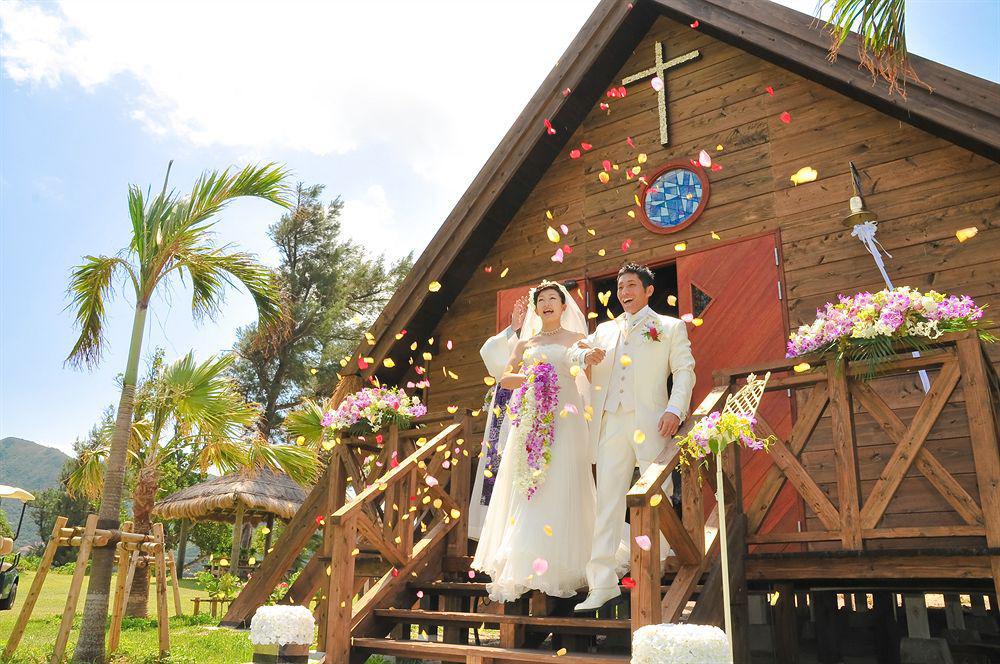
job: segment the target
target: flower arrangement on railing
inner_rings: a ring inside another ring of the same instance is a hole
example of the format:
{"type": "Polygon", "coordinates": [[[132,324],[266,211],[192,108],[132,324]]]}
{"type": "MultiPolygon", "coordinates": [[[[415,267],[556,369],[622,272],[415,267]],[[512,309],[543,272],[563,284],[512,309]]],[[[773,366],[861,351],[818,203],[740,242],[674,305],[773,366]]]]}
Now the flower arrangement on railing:
{"type": "Polygon", "coordinates": [[[346,396],[336,409],[324,413],[321,422],[322,426],[335,432],[350,435],[364,435],[376,432],[391,424],[396,424],[401,428],[409,427],[413,419],[426,415],[427,407],[420,402],[419,397],[407,395],[401,388],[379,386],[364,388],[353,394],[346,396]]]}
{"type": "Polygon", "coordinates": [[[516,490],[523,491],[529,500],[545,480],[545,475],[551,459],[551,446],[554,436],[554,422],[559,392],[558,378],[554,366],[547,362],[540,362],[527,369],[525,382],[512,393],[509,404],[514,438],[508,446],[518,457],[515,464],[517,471],[512,483],[516,490]]]}
{"type": "Polygon", "coordinates": [[[728,664],[733,661],[726,633],[716,626],[681,624],[659,624],[644,626],[633,633],[631,664],[658,664],[664,662],[683,662],[687,664],[728,664]]]}
{"type": "Polygon", "coordinates": [[[893,342],[900,342],[917,350],[926,348],[928,340],[934,340],[946,333],[977,329],[983,341],[997,341],[995,337],[985,330],[984,307],[980,307],[968,296],[950,296],[934,291],[921,292],[906,286],[893,289],[885,289],[876,293],[864,292],[851,296],[840,295],[838,303],[828,303],[817,312],[817,318],[812,324],[801,326],[789,336],[786,357],[790,358],[816,352],[823,354],[835,353],[837,360],[864,360],[869,363],[869,377],[876,364],[893,355],[893,342]]]}
{"type": "Polygon", "coordinates": [[[767,450],[773,437],[759,438],[755,432],[756,418],[753,414],[749,414],[726,411],[713,411],[693,425],[686,435],[675,440],[680,452],[680,463],[686,465],[700,464],[707,466],[709,454],[721,455],[730,444],[740,443],[753,450],[767,450]]]}
{"type": "Polygon", "coordinates": [[[254,647],[254,656],[253,660],[255,664],[306,664],[313,639],[315,622],[311,611],[305,606],[276,605],[259,607],[251,619],[250,640],[254,647]]]}

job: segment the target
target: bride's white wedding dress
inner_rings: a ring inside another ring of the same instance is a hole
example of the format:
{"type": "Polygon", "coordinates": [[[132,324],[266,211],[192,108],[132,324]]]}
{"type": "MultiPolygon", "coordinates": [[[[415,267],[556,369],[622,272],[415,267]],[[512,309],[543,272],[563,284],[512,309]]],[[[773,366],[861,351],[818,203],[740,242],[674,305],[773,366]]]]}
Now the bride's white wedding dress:
{"type": "MultiPolygon", "coordinates": [[[[539,362],[552,363],[558,378],[559,391],[550,461],[544,480],[529,501],[524,492],[514,488],[514,478],[524,457],[507,445],[500,463],[493,492],[472,567],[489,575],[492,581],[486,585],[490,597],[493,601],[513,601],[529,590],[538,590],[550,596],[571,597],[586,585],[585,567],[590,557],[596,506],[596,491],[591,469],[584,401],[575,379],[571,374],[567,346],[550,343],[526,349],[523,358],[526,367],[539,362]],[[539,558],[547,562],[547,569],[541,574],[535,573],[534,564],[539,558]]],[[[516,426],[512,424],[508,440],[513,440],[516,426]]],[[[526,420],[521,426],[531,426],[526,420]]]]}

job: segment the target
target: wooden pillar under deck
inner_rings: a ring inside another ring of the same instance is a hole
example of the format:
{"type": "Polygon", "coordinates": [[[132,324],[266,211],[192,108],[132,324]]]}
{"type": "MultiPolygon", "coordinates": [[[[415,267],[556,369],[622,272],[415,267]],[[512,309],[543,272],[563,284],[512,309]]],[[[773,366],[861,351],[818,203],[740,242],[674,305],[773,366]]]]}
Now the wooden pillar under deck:
{"type": "Polygon", "coordinates": [[[774,607],[774,636],[775,650],[777,661],[783,664],[798,664],[799,658],[799,647],[798,626],[793,585],[789,583],[776,584],[774,589],[778,594],[777,602],[774,607]]]}
{"type": "Polygon", "coordinates": [[[813,592],[811,598],[815,616],[815,628],[817,640],[817,652],[819,664],[840,664],[842,657],[836,594],[829,591],[813,592]]]}

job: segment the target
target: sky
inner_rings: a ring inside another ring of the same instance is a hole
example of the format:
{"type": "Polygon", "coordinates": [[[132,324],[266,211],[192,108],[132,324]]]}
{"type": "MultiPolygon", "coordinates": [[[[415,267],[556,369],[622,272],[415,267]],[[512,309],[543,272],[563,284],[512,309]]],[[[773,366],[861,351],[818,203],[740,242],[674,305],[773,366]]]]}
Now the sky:
{"type": "MultiPolygon", "coordinates": [[[[597,0],[510,0],[500,3],[448,1],[357,3],[303,2],[19,2],[0,0],[0,438],[14,435],[68,451],[118,398],[117,375],[124,369],[133,303],[130,292],[121,289],[109,309],[107,350],[96,370],[77,370],[63,364],[77,336],[65,291],[69,270],[86,254],[114,254],[128,242],[127,185],[160,187],[168,161],[172,160],[171,184],[187,190],[201,171],[265,160],[286,163],[296,181],[326,185],[326,197],[342,196],[344,231],[373,251],[398,256],[423,248],[592,11],[597,0]]],[[[937,2],[909,0],[907,34],[910,51],[995,82],[1000,80],[1000,0],[937,2]]],[[[232,291],[219,318],[197,324],[190,317],[190,290],[177,283],[152,303],[144,348],[164,347],[170,359],[194,349],[199,358],[230,349],[236,328],[255,319],[253,303],[244,292],[232,291]]],[[[239,201],[225,211],[217,236],[275,265],[278,258],[265,233],[281,210],[262,201],[239,201]]],[[[814,0],[788,0],[781,3],[812,14],[814,0]]]]}

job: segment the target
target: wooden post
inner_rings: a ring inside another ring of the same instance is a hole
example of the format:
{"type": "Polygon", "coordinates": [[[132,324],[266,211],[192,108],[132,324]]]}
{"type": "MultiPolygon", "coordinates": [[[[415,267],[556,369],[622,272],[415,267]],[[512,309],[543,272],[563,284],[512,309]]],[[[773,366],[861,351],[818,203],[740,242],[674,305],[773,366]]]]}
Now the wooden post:
{"type": "Polygon", "coordinates": [[[817,647],[818,661],[822,664],[839,664],[842,660],[837,601],[835,593],[829,591],[813,592],[811,598],[815,613],[815,628],[817,640],[817,647]]]}
{"type": "Polygon", "coordinates": [[[159,545],[156,550],[156,580],[157,584],[156,595],[157,617],[160,657],[168,656],[170,650],[166,579],[165,542],[163,524],[158,522],[153,524],[153,533],[159,545]]]}
{"type": "Polygon", "coordinates": [[[178,578],[178,567],[172,554],[166,556],[171,575],[171,581],[175,611],[175,615],[179,616],[183,615],[183,611],[180,594],[178,578]]]}
{"type": "Polygon", "coordinates": [[[271,545],[273,534],[275,514],[268,514],[266,518],[266,526],[268,531],[265,536],[263,556],[266,557],[271,549],[271,545]]]}
{"type": "Polygon", "coordinates": [[[906,615],[908,635],[912,638],[919,638],[930,639],[930,630],[927,612],[925,596],[922,594],[914,594],[908,593],[904,595],[904,606],[906,615]]]}
{"type": "Polygon", "coordinates": [[[896,619],[895,597],[893,593],[882,591],[873,593],[873,611],[875,615],[875,650],[876,660],[888,664],[899,664],[900,653],[899,648],[899,626],[896,619]]]}
{"type": "Polygon", "coordinates": [[[244,516],[245,507],[241,502],[237,502],[233,533],[233,539],[230,560],[230,572],[239,577],[239,561],[241,550],[241,544],[244,516]]]}
{"type": "Polygon", "coordinates": [[[62,516],[56,518],[52,533],[44,551],[30,589],[3,651],[4,660],[12,658],[26,627],[38,598],[45,579],[57,549],[61,529],[66,526],[68,519],[62,516]]]}
{"type": "MultiPolygon", "coordinates": [[[[968,418],[972,449],[985,524],[987,545],[994,550],[1000,549],[1000,454],[996,415],[992,402],[986,369],[981,351],[981,344],[975,332],[971,331],[956,343],[961,370],[963,391],[968,418]]],[[[991,555],[990,559],[995,590],[1000,596],[1000,555],[991,555]]]]}
{"type": "Polygon", "coordinates": [[[794,599],[794,586],[790,583],[778,583],[774,588],[778,595],[774,613],[774,638],[776,659],[783,664],[798,664],[799,658],[799,650],[798,627],[794,599]]]}
{"type": "MultiPolygon", "coordinates": [[[[138,555],[138,551],[130,552],[124,548],[123,543],[119,542],[116,546],[118,557],[118,571],[116,577],[115,592],[112,604],[111,619],[109,628],[107,649],[109,653],[114,653],[118,648],[120,637],[121,626],[125,605],[125,594],[128,590],[125,586],[126,577],[130,564],[130,558],[133,553],[138,555]]],[[[133,525],[131,521],[126,521],[121,528],[122,532],[131,532],[133,525]]]]}
{"type": "Polygon", "coordinates": [[[354,584],[354,570],[355,558],[352,553],[357,537],[357,517],[355,512],[343,520],[339,526],[328,526],[332,546],[331,563],[331,571],[326,584],[327,612],[325,624],[321,625],[321,631],[325,633],[324,642],[327,662],[350,662],[351,639],[352,599],[354,584]]]}
{"type": "Polygon", "coordinates": [[[662,611],[660,592],[661,579],[659,509],[673,509],[668,500],[653,507],[648,502],[630,508],[630,526],[633,539],[630,544],[631,552],[631,575],[636,585],[631,591],[631,624],[633,632],[643,626],[661,623],[662,611]],[[647,551],[639,547],[633,538],[642,535],[649,536],[650,547],[647,551]]]}
{"type": "MultiPolygon", "coordinates": [[[[468,521],[467,514],[471,493],[472,470],[473,458],[464,456],[461,452],[455,452],[456,448],[468,450],[471,433],[471,419],[467,410],[463,409],[455,414],[454,421],[461,425],[453,434],[457,437],[449,445],[452,453],[450,467],[450,481],[448,487],[448,493],[462,513],[455,525],[446,536],[446,551],[448,556],[460,557],[468,555],[468,521]]],[[[468,644],[469,629],[465,627],[445,626],[442,632],[443,642],[468,644]]],[[[443,611],[461,611],[465,609],[466,598],[449,594],[442,597],[443,611]]]]}
{"type": "Polygon", "coordinates": [[[51,660],[52,664],[61,664],[65,651],[71,629],[77,603],[85,576],[93,542],[93,536],[97,526],[98,518],[97,514],[90,514],[87,519],[81,543],[78,552],[75,568],[62,617],[61,623],[58,631],[51,660]]]}
{"type": "MultiPolygon", "coordinates": [[[[353,552],[356,542],[356,519],[352,520],[353,525],[350,542],[343,543],[347,548],[346,558],[350,558],[351,574],[348,584],[341,588],[338,584],[337,591],[343,590],[346,598],[346,607],[340,607],[335,611],[333,605],[345,599],[331,593],[337,568],[346,562],[335,557],[339,538],[347,531],[343,528],[339,529],[329,521],[331,515],[346,503],[347,478],[348,470],[342,458],[351,452],[342,445],[331,458],[326,478],[327,487],[321,509],[324,523],[321,564],[323,582],[321,586],[322,597],[317,607],[319,629],[318,636],[318,650],[329,653],[331,642],[327,641],[331,633],[332,625],[341,617],[340,608],[346,608],[347,622],[340,626],[347,630],[348,644],[350,639],[350,618],[352,610],[353,576],[354,559],[353,552]]],[[[331,661],[340,661],[328,654],[327,659],[331,661]]]]}
{"type": "Polygon", "coordinates": [[[963,610],[959,594],[945,594],[945,609],[947,628],[959,630],[965,629],[965,623],[963,610]]]}
{"type": "Polygon", "coordinates": [[[854,433],[853,411],[851,397],[847,382],[847,366],[837,368],[832,361],[827,363],[828,383],[837,473],[837,487],[840,509],[842,544],[845,549],[854,550],[862,549],[859,487],[856,443],[854,433]]]}
{"type": "Polygon", "coordinates": [[[178,573],[177,577],[178,579],[183,577],[186,555],[186,545],[188,536],[189,522],[187,519],[181,519],[179,524],[178,543],[176,567],[178,573]]]}

